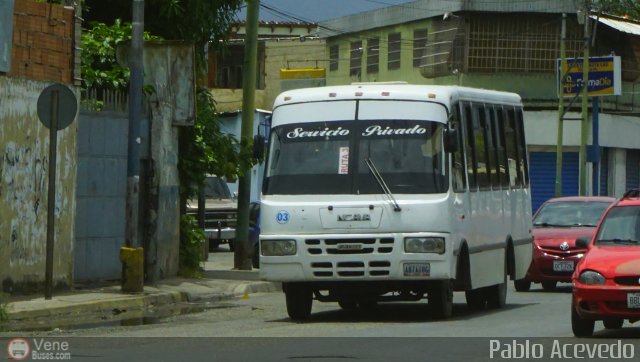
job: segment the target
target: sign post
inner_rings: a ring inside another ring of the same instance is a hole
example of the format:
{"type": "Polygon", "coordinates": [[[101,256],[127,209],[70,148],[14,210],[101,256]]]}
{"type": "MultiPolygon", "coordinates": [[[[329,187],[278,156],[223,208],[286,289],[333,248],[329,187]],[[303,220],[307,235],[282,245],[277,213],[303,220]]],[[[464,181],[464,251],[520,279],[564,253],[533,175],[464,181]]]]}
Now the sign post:
{"type": "Polygon", "coordinates": [[[39,96],[37,103],[37,114],[42,124],[49,129],[49,158],[47,212],[47,228],[46,251],[45,280],[45,299],[52,299],[53,281],[53,260],[55,228],[55,184],[57,153],[57,131],[65,128],[72,123],[76,116],[77,110],[77,99],[73,92],[67,87],[61,84],[54,84],[45,88],[39,96]]]}

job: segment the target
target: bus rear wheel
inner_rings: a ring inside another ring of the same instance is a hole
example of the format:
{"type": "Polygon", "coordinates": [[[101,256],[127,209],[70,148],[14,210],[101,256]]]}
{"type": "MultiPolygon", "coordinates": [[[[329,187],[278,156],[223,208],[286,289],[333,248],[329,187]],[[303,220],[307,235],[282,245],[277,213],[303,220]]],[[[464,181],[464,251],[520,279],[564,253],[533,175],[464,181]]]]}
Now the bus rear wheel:
{"type": "Polygon", "coordinates": [[[517,292],[526,292],[530,290],[531,285],[531,281],[525,278],[517,280],[514,280],[514,286],[517,292]]]}
{"type": "Polygon", "coordinates": [[[288,284],[285,289],[286,305],[288,314],[291,319],[295,321],[305,320],[310,317],[312,306],[312,298],[313,294],[311,289],[303,285],[293,284],[288,284]]]}
{"type": "Polygon", "coordinates": [[[451,281],[446,280],[438,282],[433,286],[428,295],[428,302],[433,318],[438,319],[445,319],[451,317],[453,308],[453,290],[451,281]]]}

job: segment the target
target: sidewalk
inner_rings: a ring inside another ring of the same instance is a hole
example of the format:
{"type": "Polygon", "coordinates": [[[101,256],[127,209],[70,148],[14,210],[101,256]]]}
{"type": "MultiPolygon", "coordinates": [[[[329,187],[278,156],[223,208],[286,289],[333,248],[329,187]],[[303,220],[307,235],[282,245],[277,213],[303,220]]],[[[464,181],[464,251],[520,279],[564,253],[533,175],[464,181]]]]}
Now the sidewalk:
{"type": "Polygon", "coordinates": [[[209,261],[205,262],[203,279],[174,278],[162,280],[153,285],[145,285],[143,293],[123,293],[119,285],[114,285],[54,293],[52,299],[45,301],[43,293],[7,303],[8,320],[0,323],[0,331],[23,331],[65,329],[114,324],[122,324],[127,321],[133,324],[143,324],[145,320],[201,311],[214,307],[215,303],[255,293],[275,292],[281,290],[279,284],[259,280],[259,271],[254,269],[250,271],[233,270],[233,253],[221,248],[218,252],[210,253],[209,261]]]}

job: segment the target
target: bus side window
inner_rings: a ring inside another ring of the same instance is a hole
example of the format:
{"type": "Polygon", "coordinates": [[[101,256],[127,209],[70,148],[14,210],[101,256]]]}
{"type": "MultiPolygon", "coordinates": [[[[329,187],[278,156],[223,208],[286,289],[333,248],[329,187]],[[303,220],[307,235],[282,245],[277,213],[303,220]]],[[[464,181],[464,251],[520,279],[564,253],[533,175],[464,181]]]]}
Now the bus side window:
{"type": "Polygon", "coordinates": [[[509,106],[506,112],[507,120],[505,123],[505,136],[509,166],[509,171],[511,178],[511,186],[516,187],[520,187],[523,185],[522,180],[521,165],[521,159],[519,155],[518,140],[518,136],[516,132],[516,126],[515,113],[513,107],[509,106]]]}
{"type": "Polygon", "coordinates": [[[527,155],[526,149],[527,145],[526,144],[523,120],[523,114],[522,109],[517,109],[515,113],[516,117],[516,129],[518,145],[518,152],[520,160],[520,171],[522,175],[523,179],[523,185],[528,187],[529,183],[529,175],[527,155]]]}
{"type": "Polygon", "coordinates": [[[458,104],[455,104],[452,108],[452,127],[456,130],[457,142],[458,146],[456,150],[453,154],[453,172],[452,172],[454,192],[466,192],[466,176],[464,156],[464,146],[462,129],[461,124],[461,119],[460,108],[458,104]]]}
{"type": "Polygon", "coordinates": [[[464,146],[466,158],[466,166],[468,178],[469,191],[477,191],[478,182],[477,179],[477,173],[474,142],[474,127],[472,107],[471,104],[464,104],[463,121],[463,127],[465,135],[464,140],[465,138],[464,146]]]}
{"type": "Polygon", "coordinates": [[[496,134],[495,119],[495,115],[493,105],[487,105],[485,110],[486,110],[485,118],[486,122],[486,133],[485,137],[487,141],[487,150],[488,160],[491,168],[490,175],[492,188],[495,190],[500,190],[500,168],[498,162],[499,158],[498,151],[498,146],[496,134]]]}
{"type": "Polygon", "coordinates": [[[480,104],[473,107],[473,122],[474,146],[475,162],[478,186],[480,190],[490,189],[489,167],[486,149],[485,128],[485,112],[483,104],[480,104]]]}
{"type": "Polygon", "coordinates": [[[496,112],[497,136],[499,147],[499,160],[501,180],[501,186],[504,188],[508,188],[511,183],[511,176],[514,172],[510,172],[509,166],[506,137],[505,136],[505,128],[506,118],[505,113],[501,106],[497,106],[496,112]]]}

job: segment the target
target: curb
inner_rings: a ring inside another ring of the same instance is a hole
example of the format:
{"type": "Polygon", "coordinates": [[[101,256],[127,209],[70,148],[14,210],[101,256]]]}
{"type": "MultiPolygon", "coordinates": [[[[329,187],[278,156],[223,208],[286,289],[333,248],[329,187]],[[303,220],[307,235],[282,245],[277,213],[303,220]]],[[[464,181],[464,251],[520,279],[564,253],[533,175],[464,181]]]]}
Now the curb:
{"type": "Polygon", "coordinates": [[[225,301],[249,294],[281,291],[281,284],[263,281],[237,281],[222,285],[190,284],[179,286],[164,285],[144,286],[149,291],[135,294],[124,294],[115,290],[65,295],[46,301],[41,298],[35,300],[10,303],[8,307],[8,320],[0,323],[0,330],[38,330],[59,328],[70,328],[83,325],[96,325],[130,319],[141,318],[164,308],[186,303],[204,303],[225,301]]]}

